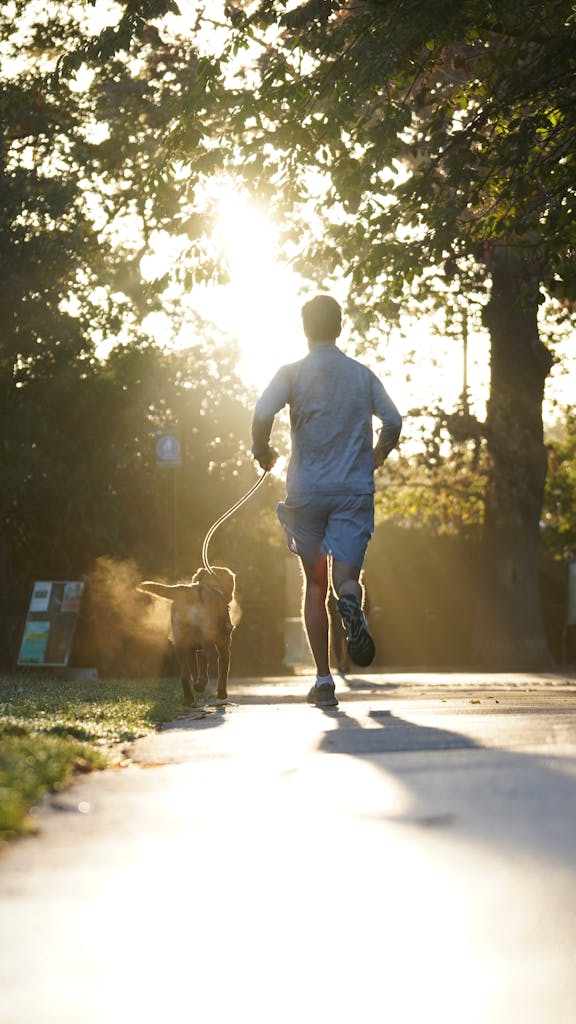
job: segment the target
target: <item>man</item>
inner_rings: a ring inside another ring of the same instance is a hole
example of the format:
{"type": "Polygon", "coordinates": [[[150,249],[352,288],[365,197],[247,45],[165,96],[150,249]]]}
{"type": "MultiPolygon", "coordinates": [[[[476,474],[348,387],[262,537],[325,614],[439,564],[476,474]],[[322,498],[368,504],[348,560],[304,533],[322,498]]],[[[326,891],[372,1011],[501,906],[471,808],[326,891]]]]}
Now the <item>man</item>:
{"type": "Polygon", "coordinates": [[[331,587],[328,596],[327,606],[329,622],[330,656],[332,663],[336,665],[338,672],[341,676],[346,676],[349,671],[349,663],[347,641],[346,633],[343,626],[337,607],[337,599],[331,587]]]}
{"type": "Polygon", "coordinates": [[[286,500],[278,505],[277,514],[286,534],[289,549],[299,555],[305,576],[304,622],[317,673],[316,682],[307,696],[308,701],[319,706],[336,706],[335,685],[329,668],[329,625],[326,604],[330,576],[347,639],[349,658],[364,668],[374,660],[375,648],[362,609],[363,592],[359,579],[368,543],[374,528],[374,469],[380,466],[399,441],[402,418],[379,380],[367,367],[345,355],[335,344],[341,332],[341,308],[329,295],[318,295],[302,307],[302,321],[309,348],[308,356],[297,362],[282,366],[257,402],[252,425],[253,455],[263,469],[271,469],[279,455],[269,445],[274,416],[288,403],[291,423],[291,453],[286,482],[286,500]],[[373,449],[373,415],[383,423],[376,445],[373,449]]]}

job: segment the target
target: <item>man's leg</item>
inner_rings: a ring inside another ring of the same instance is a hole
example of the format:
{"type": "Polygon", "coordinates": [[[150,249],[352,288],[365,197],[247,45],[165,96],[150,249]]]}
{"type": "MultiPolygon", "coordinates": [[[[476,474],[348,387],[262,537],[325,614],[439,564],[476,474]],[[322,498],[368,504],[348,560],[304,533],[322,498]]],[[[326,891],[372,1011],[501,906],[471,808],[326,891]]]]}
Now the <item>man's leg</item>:
{"type": "Polygon", "coordinates": [[[328,564],[326,555],[320,555],[314,563],[302,562],[306,583],[304,601],[304,617],[307,635],[317,671],[316,682],[307,695],[307,701],[321,707],[336,707],[338,703],[335,693],[335,687],[329,665],[329,623],[327,605],[328,579],[328,564]]]}
{"type": "Polygon", "coordinates": [[[326,555],[320,555],[316,562],[309,564],[301,560],[305,577],[304,616],[306,630],[311,650],[316,666],[318,676],[323,678],[330,675],[328,648],[328,640],[329,632],[326,602],[328,586],[328,565],[326,555]]]}
{"type": "Polygon", "coordinates": [[[332,584],[337,597],[340,598],[348,594],[354,596],[362,605],[363,593],[362,586],[360,585],[359,580],[361,569],[348,563],[334,559],[332,563],[332,584]]]}
{"type": "Polygon", "coordinates": [[[341,676],[345,676],[349,669],[346,633],[343,626],[341,618],[338,612],[336,595],[332,584],[329,589],[327,605],[329,618],[330,650],[330,657],[331,663],[336,665],[341,676]]]}
{"type": "Polygon", "coordinates": [[[363,591],[359,579],[361,569],[348,563],[334,559],[332,567],[332,583],[338,597],[337,607],[345,629],[348,643],[348,652],[352,660],[361,667],[368,667],[375,658],[375,646],[362,610],[363,591]]]}

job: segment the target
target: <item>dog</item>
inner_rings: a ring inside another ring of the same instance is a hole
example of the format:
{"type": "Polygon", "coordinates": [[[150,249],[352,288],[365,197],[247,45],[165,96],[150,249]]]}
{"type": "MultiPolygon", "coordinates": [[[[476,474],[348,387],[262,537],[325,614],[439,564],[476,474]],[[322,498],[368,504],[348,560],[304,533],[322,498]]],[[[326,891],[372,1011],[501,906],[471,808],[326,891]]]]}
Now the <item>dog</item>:
{"type": "Polygon", "coordinates": [[[138,585],[138,590],[172,602],[171,615],[172,636],[178,659],[183,696],[186,703],[194,703],[197,696],[203,694],[208,684],[208,654],[215,648],[218,658],[218,672],[217,697],[223,700],[227,699],[232,635],[235,626],[230,613],[237,609],[234,598],[235,590],[235,574],[225,567],[212,567],[212,571],[203,568],[196,571],[190,584],[169,585],[145,580],[138,585]]]}

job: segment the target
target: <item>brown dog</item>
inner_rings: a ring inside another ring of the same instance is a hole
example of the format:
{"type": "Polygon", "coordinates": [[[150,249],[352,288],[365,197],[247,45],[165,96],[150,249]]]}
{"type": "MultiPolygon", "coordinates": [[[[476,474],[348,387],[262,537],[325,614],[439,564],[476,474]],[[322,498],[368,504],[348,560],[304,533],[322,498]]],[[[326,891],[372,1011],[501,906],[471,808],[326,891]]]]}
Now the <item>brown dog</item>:
{"type": "Polygon", "coordinates": [[[227,686],[230,664],[231,639],[234,626],[230,617],[231,606],[234,602],[235,576],[229,569],[222,567],[212,567],[212,572],[200,568],[194,575],[191,584],[168,585],[147,581],[141,582],[138,587],[140,591],[172,601],[171,620],[173,639],[179,661],[181,682],[185,701],[193,702],[196,694],[203,694],[208,682],[208,656],[210,649],[216,648],[218,659],[218,698],[223,699],[227,698],[227,686]]]}

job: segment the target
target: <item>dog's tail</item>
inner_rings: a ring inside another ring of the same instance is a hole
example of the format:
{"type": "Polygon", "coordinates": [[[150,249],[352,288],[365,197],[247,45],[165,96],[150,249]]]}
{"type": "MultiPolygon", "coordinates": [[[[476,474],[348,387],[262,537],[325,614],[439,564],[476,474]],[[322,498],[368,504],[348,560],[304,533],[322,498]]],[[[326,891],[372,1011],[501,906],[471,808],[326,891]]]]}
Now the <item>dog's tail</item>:
{"type": "Polygon", "coordinates": [[[138,584],[137,589],[142,592],[150,594],[171,601],[185,601],[188,603],[193,603],[196,596],[194,592],[197,588],[192,585],[168,585],[156,582],[148,581],[144,581],[138,584]]]}

